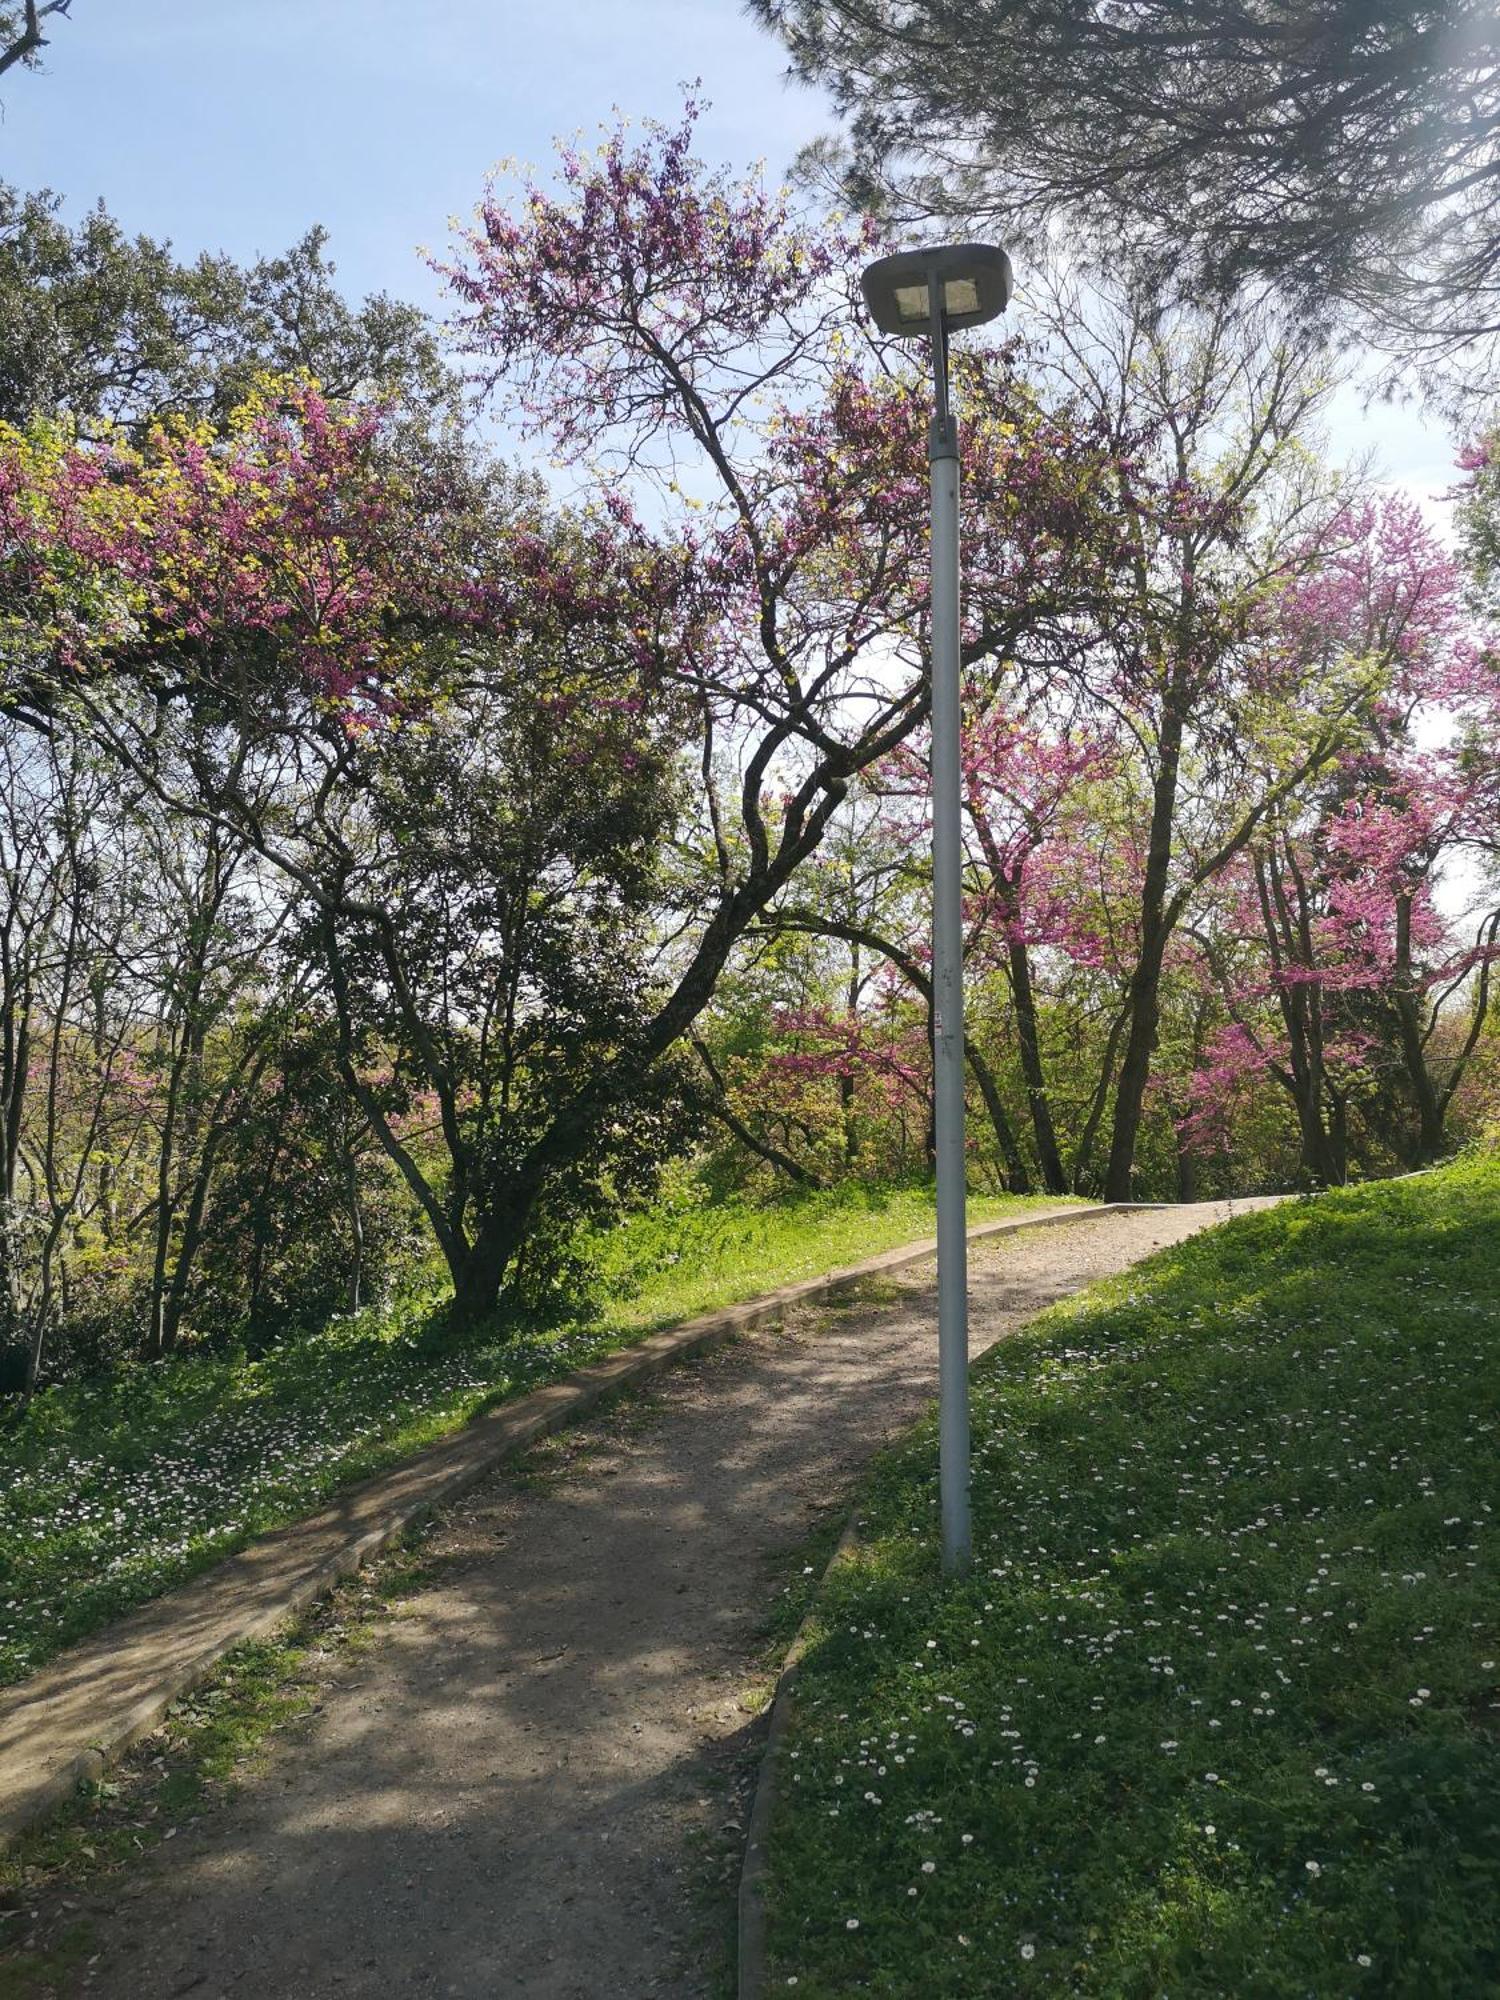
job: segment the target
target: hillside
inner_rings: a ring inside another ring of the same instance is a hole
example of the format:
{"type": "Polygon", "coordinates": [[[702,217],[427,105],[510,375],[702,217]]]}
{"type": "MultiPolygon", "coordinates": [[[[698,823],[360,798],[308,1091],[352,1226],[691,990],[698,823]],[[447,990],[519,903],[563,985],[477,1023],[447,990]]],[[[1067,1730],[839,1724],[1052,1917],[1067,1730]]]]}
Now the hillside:
{"type": "Polygon", "coordinates": [[[861,1547],[829,1579],[804,1675],[773,1856],[773,1982],[809,1995],[1284,1995],[1488,1993],[1500,1986],[1500,1655],[1495,1524],[1500,1327],[1500,1165],[1488,1160],[1259,1212],[1169,1251],[1042,1319],[979,1368],[974,1388],[976,1572],[956,1590],[937,1580],[935,1433],[926,1427],[882,1463],[861,1504],[861,1547]]]}

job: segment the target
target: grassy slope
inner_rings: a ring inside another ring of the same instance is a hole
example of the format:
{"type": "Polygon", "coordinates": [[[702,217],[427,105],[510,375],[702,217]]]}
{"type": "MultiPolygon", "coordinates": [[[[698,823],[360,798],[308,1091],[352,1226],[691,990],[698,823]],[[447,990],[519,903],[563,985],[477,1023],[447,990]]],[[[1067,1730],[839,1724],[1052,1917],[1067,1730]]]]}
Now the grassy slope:
{"type": "Polygon", "coordinates": [[[956,1589],[935,1583],[935,1440],[929,1426],[882,1463],[869,1491],[862,1551],[830,1580],[801,1691],[772,1863],[773,1986],[807,1996],[1077,1993],[1117,1996],[1481,1995],[1500,1991],[1500,1608],[1494,1508],[1500,1504],[1500,1166],[1488,1161],[1256,1214],[1176,1249],[1049,1315],[981,1368],[975,1387],[976,1574],[956,1589]]]}
{"type": "MultiPolygon", "coordinates": [[[[0,1439],[0,1684],[19,1680],[59,1649],[122,1610],[164,1590],[266,1530],[312,1510],[339,1486],[399,1459],[503,1398],[523,1393],[656,1326],[876,1252],[931,1231],[932,1203],[923,1191],[849,1188],[767,1208],[702,1201],[688,1181],[675,1200],[611,1233],[601,1252],[614,1302],[600,1321],[544,1336],[479,1339],[457,1351],[433,1352],[420,1338],[431,1302],[397,1312],[366,1312],[251,1361],[190,1357],[101,1384],[66,1385],[45,1393],[0,1439]]],[[[1029,1204],[977,1199],[974,1220],[1029,1204]]]]}

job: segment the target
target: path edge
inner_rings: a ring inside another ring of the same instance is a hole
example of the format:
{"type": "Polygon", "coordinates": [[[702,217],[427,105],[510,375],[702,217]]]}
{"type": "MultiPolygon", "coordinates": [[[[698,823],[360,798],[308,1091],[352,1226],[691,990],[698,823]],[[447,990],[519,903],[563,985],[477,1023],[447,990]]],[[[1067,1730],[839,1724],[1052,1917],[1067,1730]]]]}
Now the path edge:
{"type": "Polygon", "coordinates": [[[767,1728],[758,1766],[737,1895],[736,2000],[763,2000],[767,1983],[766,1910],[764,1888],[768,1865],[770,1825],[776,1804],[783,1749],[792,1719],[797,1679],[834,1571],[853,1554],[858,1542],[858,1507],[856,1503],[783,1659],[770,1708],[767,1728]]]}
{"type": "MultiPolygon", "coordinates": [[[[775,1810],[784,1745],[793,1717],[797,1680],[834,1572],[851,1557],[858,1545],[861,1501],[857,1499],[782,1660],[772,1698],[766,1732],[758,1761],[737,1893],[736,1922],[736,2000],[766,2000],[768,1970],[765,1893],[771,1820],[775,1810]]],[[[1085,1213],[1137,1212],[1167,1207],[1158,1203],[1115,1203],[1090,1208],[1085,1213]]],[[[984,1232],[982,1226],[968,1232],[971,1238],[984,1232]]]]}
{"type": "MultiPolygon", "coordinates": [[[[328,1508],[261,1537],[176,1590],[151,1599],[62,1653],[19,1684],[0,1692],[0,1728],[23,1708],[32,1740],[45,1732],[49,1680],[65,1688],[87,1649],[104,1647],[122,1627],[169,1623],[181,1599],[211,1599],[216,1583],[228,1593],[228,1571],[277,1542],[290,1548],[292,1575],[260,1592],[253,1609],[190,1658],[143,1677],[132,1694],[91,1738],[39,1753],[37,1773],[0,1800],[0,1848],[71,1798],[158,1726],[171,1704],[205,1681],[223,1658],[241,1644],[269,1637],[386,1548],[419,1520],[458,1498],[498,1467],[606,1400],[758,1327],[779,1322],[792,1307],[829,1301],[869,1280],[926,1261],[936,1253],[931,1237],[681,1323],[620,1349],[540,1389],[488,1409],[454,1432],[344,1493],[328,1508]],[[352,1500],[377,1493],[383,1482],[411,1484],[414,1474],[421,1491],[389,1505],[312,1567],[297,1568],[296,1537],[323,1533],[352,1500]]],[[[977,1224],[968,1230],[969,1241],[1161,1207],[1164,1203],[1081,1204],[977,1224]]],[[[771,1725],[789,1667],[784,1663],[771,1725]]],[[[754,1812],[761,1813],[759,1778],[754,1812]]]]}

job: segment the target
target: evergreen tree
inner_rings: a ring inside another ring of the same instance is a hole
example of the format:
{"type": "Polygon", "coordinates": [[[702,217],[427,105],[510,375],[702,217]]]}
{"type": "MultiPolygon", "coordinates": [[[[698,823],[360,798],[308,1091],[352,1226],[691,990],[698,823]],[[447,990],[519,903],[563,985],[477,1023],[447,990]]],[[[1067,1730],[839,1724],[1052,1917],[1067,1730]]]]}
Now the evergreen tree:
{"type": "Polygon", "coordinates": [[[1390,353],[1440,362],[1451,389],[1481,391],[1489,380],[1500,316],[1500,16],[1484,0],[978,0],[750,0],[751,9],[785,38],[798,74],[827,85],[851,120],[852,148],[841,167],[855,198],[918,213],[978,217],[1037,242],[1056,221],[1088,236],[1099,259],[1117,259],[1123,239],[1151,253],[1156,282],[1266,283],[1311,311],[1356,324],[1390,353]]]}

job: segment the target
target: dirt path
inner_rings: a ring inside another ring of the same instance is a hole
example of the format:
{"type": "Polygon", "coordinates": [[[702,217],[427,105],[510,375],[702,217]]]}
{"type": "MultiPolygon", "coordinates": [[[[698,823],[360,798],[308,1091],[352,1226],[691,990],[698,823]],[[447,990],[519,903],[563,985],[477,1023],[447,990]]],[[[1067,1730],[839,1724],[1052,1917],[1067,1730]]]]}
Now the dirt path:
{"type": "MultiPolygon", "coordinates": [[[[435,1579],[329,1692],[321,1712],[227,1807],[175,1838],[90,1910],[106,1945],[76,1990],[117,2000],[324,2000],[324,1996],[525,1996],[525,2000],[616,2000],[709,1993],[713,1947],[704,1925],[702,1845],[723,1837],[725,1782],[754,1726],[737,1698],[753,1675],[757,1633],[788,1555],[825,1511],[845,1507],[855,1474],[882,1441],[912,1421],[935,1390],[931,1266],[902,1275],[890,1304],[801,1315],[784,1330],[757,1332],[541,1448],[533,1477],[501,1472],[457,1507],[434,1536],[435,1579]]],[[[1225,1206],[1106,1216],[974,1248],[970,1319],[976,1353],[1051,1300],[1224,1216],[1225,1206]]]]}

